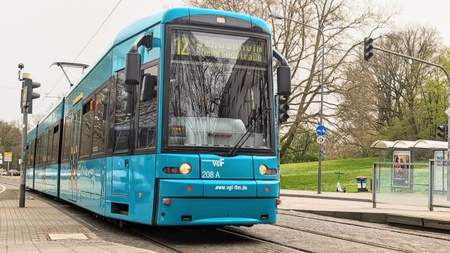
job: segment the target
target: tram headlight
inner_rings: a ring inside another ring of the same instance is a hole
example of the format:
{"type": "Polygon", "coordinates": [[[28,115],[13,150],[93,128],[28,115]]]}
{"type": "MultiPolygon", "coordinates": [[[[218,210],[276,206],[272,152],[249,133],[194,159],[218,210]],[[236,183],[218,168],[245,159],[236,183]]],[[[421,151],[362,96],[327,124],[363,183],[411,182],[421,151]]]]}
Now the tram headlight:
{"type": "Polygon", "coordinates": [[[265,175],[268,169],[266,165],[263,164],[259,166],[259,171],[261,175],[265,175]]]}
{"type": "Polygon", "coordinates": [[[277,174],[277,170],[275,169],[270,169],[265,165],[263,164],[259,166],[259,171],[261,175],[275,175],[277,174]]]}
{"type": "Polygon", "coordinates": [[[178,167],[164,167],[163,169],[163,173],[168,174],[189,174],[192,170],[192,169],[191,165],[187,163],[183,163],[178,167]]]}
{"type": "Polygon", "coordinates": [[[181,173],[182,174],[188,174],[192,171],[192,167],[187,163],[184,163],[180,165],[179,170],[181,173]]]}

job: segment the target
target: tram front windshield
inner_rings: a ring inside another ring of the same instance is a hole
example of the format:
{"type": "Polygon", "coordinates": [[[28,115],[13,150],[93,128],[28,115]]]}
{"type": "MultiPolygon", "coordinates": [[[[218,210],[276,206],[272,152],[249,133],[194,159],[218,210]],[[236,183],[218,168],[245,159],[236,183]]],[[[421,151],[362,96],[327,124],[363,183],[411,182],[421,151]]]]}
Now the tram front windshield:
{"type": "Polygon", "coordinates": [[[190,146],[226,149],[236,146],[239,141],[243,143],[238,145],[244,150],[249,148],[267,150],[273,148],[271,119],[271,91],[269,83],[268,42],[266,38],[209,33],[199,31],[171,30],[170,81],[165,84],[169,86],[167,129],[165,129],[165,141],[168,147],[190,146]]]}

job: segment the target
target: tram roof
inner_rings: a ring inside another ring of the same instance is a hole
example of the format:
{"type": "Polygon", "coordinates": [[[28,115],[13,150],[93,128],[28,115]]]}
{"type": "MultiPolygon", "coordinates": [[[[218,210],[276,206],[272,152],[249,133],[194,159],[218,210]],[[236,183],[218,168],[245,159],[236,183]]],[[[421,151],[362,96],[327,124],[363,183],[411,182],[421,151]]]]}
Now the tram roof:
{"type": "Polygon", "coordinates": [[[370,145],[370,148],[375,149],[418,149],[441,150],[447,150],[448,148],[448,143],[443,141],[427,140],[408,141],[404,140],[390,141],[381,140],[377,140],[370,145]]]}
{"type": "Polygon", "coordinates": [[[173,8],[166,11],[143,18],[132,23],[121,30],[117,35],[114,41],[114,45],[117,45],[133,36],[142,32],[147,29],[153,24],[162,23],[166,23],[176,19],[182,17],[197,15],[201,14],[220,15],[224,15],[226,12],[228,16],[248,21],[260,27],[270,34],[271,32],[270,28],[262,19],[255,17],[249,16],[244,14],[225,11],[218,10],[197,8],[187,7],[179,7],[177,8],[173,8]]]}

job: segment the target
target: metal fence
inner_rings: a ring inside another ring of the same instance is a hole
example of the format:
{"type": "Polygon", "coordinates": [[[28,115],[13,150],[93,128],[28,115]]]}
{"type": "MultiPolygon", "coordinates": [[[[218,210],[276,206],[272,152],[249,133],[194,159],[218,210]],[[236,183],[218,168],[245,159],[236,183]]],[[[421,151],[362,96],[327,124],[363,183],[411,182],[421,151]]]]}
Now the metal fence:
{"type": "Polygon", "coordinates": [[[450,166],[450,160],[429,160],[430,174],[430,187],[429,198],[429,209],[433,211],[433,207],[445,207],[450,208],[450,192],[448,191],[449,187],[450,166]]]}
{"type": "Polygon", "coordinates": [[[450,194],[448,190],[448,178],[450,174],[450,160],[429,160],[429,163],[405,163],[383,162],[376,162],[373,164],[372,187],[372,192],[373,208],[378,203],[415,206],[423,206],[432,211],[434,207],[446,207],[450,208],[450,194]]]}

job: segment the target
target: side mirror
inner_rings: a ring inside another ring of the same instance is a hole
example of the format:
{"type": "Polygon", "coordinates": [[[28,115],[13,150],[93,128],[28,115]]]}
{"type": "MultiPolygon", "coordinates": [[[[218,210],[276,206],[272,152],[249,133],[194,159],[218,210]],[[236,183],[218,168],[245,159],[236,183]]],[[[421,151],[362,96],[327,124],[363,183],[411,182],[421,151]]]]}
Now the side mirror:
{"type": "Polygon", "coordinates": [[[287,96],[288,98],[291,94],[291,79],[290,68],[291,67],[282,65],[278,67],[277,72],[278,95],[287,96]]]}
{"type": "Polygon", "coordinates": [[[125,84],[130,85],[139,85],[139,84],[141,77],[141,55],[136,51],[131,51],[127,53],[126,57],[125,78],[125,84]]]}
{"type": "Polygon", "coordinates": [[[141,56],[138,51],[140,46],[145,46],[148,51],[153,49],[153,33],[149,33],[140,37],[134,42],[126,56],[125,77],[125,84],[132,85],[139,85],[141,77],[141,56]]]}

